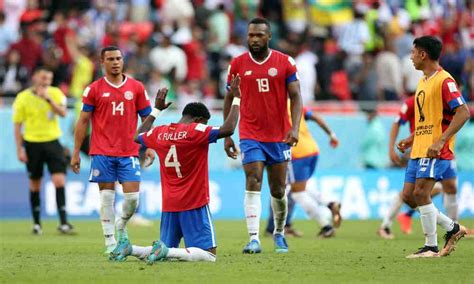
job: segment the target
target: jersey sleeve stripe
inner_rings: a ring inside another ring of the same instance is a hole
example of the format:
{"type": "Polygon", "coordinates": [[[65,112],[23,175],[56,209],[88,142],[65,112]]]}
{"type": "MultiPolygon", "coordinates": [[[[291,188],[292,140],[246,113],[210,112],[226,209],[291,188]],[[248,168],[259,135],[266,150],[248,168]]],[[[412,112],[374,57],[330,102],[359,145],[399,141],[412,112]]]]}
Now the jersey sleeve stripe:
{"type": "Polygon", "coordinates": [[[398,118],[398,124],[400,125],[404,125],[407,121],[401,118],[398,118]]]}
{"type": "Polygon", "coordinates": [[[465,104],[464,99],[462,97],[459,97],[455,98],[448,102],[448,104],[451,110],[452,110],[464,104],[465,104]]]}
{"type": "Polygon", "coordinates": [[[141,117],[145,117],[149,115],[151,113],[152,109],[150,106],[149,106],[145,107],[145,108],[138,111],[138,112],[141,117]]]}
{"type": "Polygon", "coordinates": [[[286,83],[287,84],[288,84],[294,81],[295,81],[299,80],[297,78],[297,74],[296,72],[294,73],[288,77],[287,76],[286,83]]]}
{"type": "Polygon", "coordinates": [[[147,147],[144,141],[143,137],[144,133],[140,133],[142,134],[139,134],[137,138],[140,143],[140,145],[146,148],[147,147]]]}
{"type": "Polygon", "coordinates": [[[209,143],[213,143],[217,142],[219,131],[218,129],[214,129],[213,127],[209,133],[209,137],[208,139],[209,143]]]}
{"type": "Polygon", "coordinates": [[[90,112],[94,111],[95,107],[91,105],[87,104],[83,104],[82,111],[86,112],[90,112]]]}

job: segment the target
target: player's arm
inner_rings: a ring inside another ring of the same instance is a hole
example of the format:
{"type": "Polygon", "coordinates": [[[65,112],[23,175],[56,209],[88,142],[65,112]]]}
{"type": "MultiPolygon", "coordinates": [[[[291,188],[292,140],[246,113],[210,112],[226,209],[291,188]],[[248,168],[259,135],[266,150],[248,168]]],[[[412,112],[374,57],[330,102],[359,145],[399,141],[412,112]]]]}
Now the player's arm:
{"type": "Polygon", "coordinates": [[[238,121],[240,109],[240,88],[239,90],[240,82],[240,77],[238,74],[235,76],[233,76],[230,85],[230,89],[229,93],[225,98],[233,96],[233,100],[230,107],[223,124],[219,129],[219,132],[217,138],[230,137],[234,132],[238,121]]]}
{"type": "Polygon", "coordinates": [[[336,136],[336,135],[329,127],[322,117],[321,117],[312,111],[307,111],[305,114],[305,118],[312,121],[316,122],[330,138],[330,145],[334,148],[338,147],[339,142],[336,136]]]}
{"type": "Polygon", "coordinates": [[[452,111],[454,112],[454,115],[446,130],[442,134],[439,140],[434,142],[427,150],[427,156],[430,158],[435,158],[439,156],[442,148],[447,141],[461,129],[465,122],[469,119],[470,115],[468,107],[466,105],[462,96],[458,90],[458,88],[454,80],[448,78],[443,82],[442,87],[442,97],[444,105],[452,111]]]}
{"type": "Polygon", "coordinates": [[[395,165],[400,166],[401,162],[400,158],[394,150],[396,138],[397,138],[399,133],[400,125],[398,121],[394,121],[391,127],[389,139],[389,156],[391,160],[395,165]]]}
{"type": "Polygon", "coordinates": [[[291,118],[292,122],[292,126],[291,130],[287,134],[283,142],[295,147],[298,141],[299,128],[302,112],[302,100],[300,92],[300,87],[299,82],[300,81],[296,80],[288,83],[288,92],[290,100],[291,118]]]}
{"type": "MultiPolygon", "coordinates": [[[[223,112],[224,124],[228,117],[232,107],[234,96],[230,86],[231,82],[231,74],[233,75],[232,70],[232,62],[229,66],[228,76],[227,80],[229,85],[228,88],[229,92],[225,95],[224,100],[223,112]]],[[[228,157],[229,157],[236,160],[238,152],[233,140],[230,136],[225,137],[224,146],[225,151],[228,157]]],[[[237,72],[237,76],[239,75],[237,72]]],[[[239,78],[239,82],[240,84],[240,80],[239,78]]]]}
{"type": "Polygon", "coordinates": [[[81,111],[81,112],[75,128],[74,139],[74,147],[72,156],[70,164],[72,169],[74,173],[78,174],[80,171],[80,149],[84,140],[87,135],[87,129],[92,115],[92,111],[85,111],[81,111]]]}
{"type": "Polygon", "coordinates": [[[141,133],[148,132],[151,128],[156,118],[162,110],[163,110],[169,107],[172,103],[173,102],[170,102],[166,103],[166,97],[168,92],[168,88],[163,88],[158,90],[155,101],[155,104],[154,108],[150,114],[142,123],[137,130],[134,136],[134,141],[137,143],[141,144],[141,141],[139,140],[139,136],[141,133]]]}
{"type": "Polygon", "coordinates": [[[14,134],[18,160],[24,163],[26,163],[28,160],[25,150],[23,146],[23,138],[21,132],[22,127],[22,123],[15,123],[14,126],[14,134]]]}

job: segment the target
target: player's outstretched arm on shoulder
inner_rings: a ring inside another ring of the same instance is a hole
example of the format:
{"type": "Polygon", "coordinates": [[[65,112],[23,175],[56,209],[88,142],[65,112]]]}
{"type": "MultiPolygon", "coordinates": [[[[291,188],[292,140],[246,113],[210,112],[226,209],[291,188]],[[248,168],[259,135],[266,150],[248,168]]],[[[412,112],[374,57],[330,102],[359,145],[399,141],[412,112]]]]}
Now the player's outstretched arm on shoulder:
{"type": "Polygon", "coordinates": [[[87,130],[92,114],[92,112],[81,111],[80,115],[75,128],[74,139],[74,149],[72,154],[71,159],[70,165],[74,173],[78,174],[80,171],[80,149],[84,140],[87,135],[87,130]]]}
{"type": "Polygon", "coordinates": [[[152,126],[154,121],[158,116],[161,111],[166,109],[173,103],[171,102],[166,102],[166,97],[168,92],[168,88],[162,88],[157,91],[157,95],[156,95],[154,108],[148,117],[145,119],[137,130],[134,136],[134,140],[136,143],[140,143],[138,139],[138,135],[142,133],[146,132],[150,130],[152,126]]]}
{"type": "Polygon", "coordinates": [[[233,98],[228,115],[227,115],[223,124],[219,129],[218,138],[229,137],[234,133],[238,120],[240,109],[240,76],[237,74],[236,76],[232,76],[230,87],[229,95],[233,97],[233,98]]]}

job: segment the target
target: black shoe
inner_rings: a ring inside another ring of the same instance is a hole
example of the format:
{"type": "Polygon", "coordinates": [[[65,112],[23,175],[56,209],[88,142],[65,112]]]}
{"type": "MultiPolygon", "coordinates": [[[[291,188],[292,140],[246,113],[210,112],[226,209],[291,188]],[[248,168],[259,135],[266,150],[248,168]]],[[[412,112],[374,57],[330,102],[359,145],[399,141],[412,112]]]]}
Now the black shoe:
{"type": "Polygon", "coordinates": [[[67,223],[63,224],[61,224],[57,229],[60,233],[65,234],[73,234],[74,232],[74,228],[71,224],[67,223]]]}
{"type": "Polygon", "coordinates": [[[449,241],[454,235],[460,231],[460,227],[459,224],[455,223],[453,229],[445,234],[444,237],[445,243],[443,247],[444,248],[446,247],[449,241]]]}
{"type": "Polygon", "coordinates": [[[318,234],[318,238],[331,238],[331,237],[335,236],[335,229],[333,227],[328,225],[328,226],[323,227],[318,234]]]}
{"type": "Polygon", "coordinates": [[[421,248],[418,251],[412,254],[407,256],[406,258],[426,258],[439,257],[439,251],[437,246],[425,246],[421,248]]]}
{"type": "Polygon", "coordinates": [[[44,232],[42,232],[42,228],[41,225],[37,224],[34,224],[32,231],[33,234],[36,235],[40,235],[44,232]]]}

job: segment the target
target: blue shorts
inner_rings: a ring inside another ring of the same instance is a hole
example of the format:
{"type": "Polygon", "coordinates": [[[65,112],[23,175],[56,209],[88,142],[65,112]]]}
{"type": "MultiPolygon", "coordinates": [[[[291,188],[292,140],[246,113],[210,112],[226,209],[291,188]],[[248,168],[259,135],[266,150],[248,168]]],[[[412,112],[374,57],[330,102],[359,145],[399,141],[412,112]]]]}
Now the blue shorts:
{"type": "Polygon", "coordinates": [[[116,182],[117,180],[121,183],[126,182],[140,182],[141,178],[140,165],[139,161],[137,157],[116,157],[100,155],[92,155],[91,169],[89,179],[90,182],[95,182],[99,183],[108,182],[116,182]]]}
{"type": "Polygon", "coordinates": [[[187,211],[177,212],[162,212],[160,230],[160,239],[166,246],[175,248],[179,247],[181,239],[184,238],[185,247],[196,247],[205,250],[212,248],[217,247],[215,236],[215,232],[210,212],[208,205],[187,211]]]}
{"type": "Polygon", "coordinates": [[[456,169],[456,165],[454,160],[447,160],[427,158],[420,158],[416,159],[409,159],[405,174],[405,183],[415,183],[416,179],[423,178],[431,178],[437,181],[454,178],[457,176],[456,169]]]}
{"type": "Polygon", "coordinates": [[[248,139],[240,140],[240,147],[242,158],[242,164],[247,164],[259,161],[263,161],[265,165],[271,165],[291,160],[291,150],[290,146],[285,143],[279,142],[260,142],[253,140],[248,139]]]}
{"type": "Polygon", "coordinates": [[[289,163],[288,172],[288,180],[290,184],[302,181],[306,181],[311,178],[315,170],[317,163],[318,159],[318,155],[317,155],[296,159],[292,159],[291,163],[289,163]]]}

